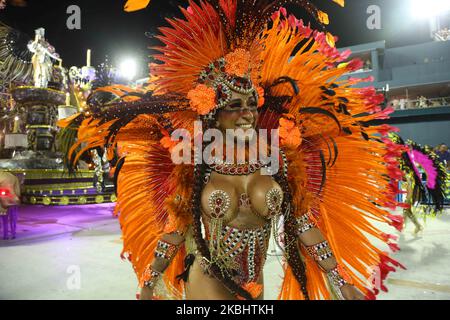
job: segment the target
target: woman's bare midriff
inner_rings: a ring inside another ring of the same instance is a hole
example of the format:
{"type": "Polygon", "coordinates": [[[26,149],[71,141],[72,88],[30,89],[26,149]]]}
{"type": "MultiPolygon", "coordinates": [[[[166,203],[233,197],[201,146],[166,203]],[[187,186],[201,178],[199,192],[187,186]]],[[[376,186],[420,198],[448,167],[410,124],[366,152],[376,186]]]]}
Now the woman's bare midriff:
{"type": "MultiPolygon", "coordinates": [[[[205,273],[199,262],[201,258],[198,254],[190,270],[188,281],[185,284],[186,300],[238,300],[221,282],[208,274],[205,273]]],[[[263,283],[263,275],[262,272],[257,282],[262,285],[263,283]]],[[[256,300],[263,300],[264,294],[263,292],[256,300]]]]}

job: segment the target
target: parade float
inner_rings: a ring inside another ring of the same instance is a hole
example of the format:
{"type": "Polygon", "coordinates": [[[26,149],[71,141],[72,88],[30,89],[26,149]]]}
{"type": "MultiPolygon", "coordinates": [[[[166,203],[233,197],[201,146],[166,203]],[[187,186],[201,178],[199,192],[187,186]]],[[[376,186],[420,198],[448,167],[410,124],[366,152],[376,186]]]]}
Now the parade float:
{"type": "MultiPolygon", "coordinates": [[[[90,64],[90,51],[88,51],[86,66],[81,68],[73,67],[68,70],[63,67],[62,60],[45,38],[45,31],[42,27],[36,30],[34,39],[31,39],[25,34],[0,23],[0,103],[1,107],[0,122],[0,171],[8,171],[18,176],[22,183],[22,204],[63,205],[102,203],[115,201],[114,188],[109,177],[109,168],[106,161],[102,157],[101,150],[91,152],[85,156],[77,172],[68,172],[63,156],[65,145],[57,125],[57,121],[69,117],[85,108],[85,101],[94,83],[96,71],[90,64]]],[[[72,139],[76,139],[76,131],[71,133],[72,139]]]]}

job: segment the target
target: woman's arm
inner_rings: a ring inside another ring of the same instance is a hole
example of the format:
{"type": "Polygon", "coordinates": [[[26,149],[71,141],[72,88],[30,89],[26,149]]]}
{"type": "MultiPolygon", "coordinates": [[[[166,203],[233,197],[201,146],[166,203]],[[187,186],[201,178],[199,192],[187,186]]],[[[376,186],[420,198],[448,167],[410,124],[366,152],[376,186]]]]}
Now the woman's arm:
{"type": "Polygon", "coordinates": [[[164,234],[158,242],[157,246],[154,253],[154,258],[148,271],[148,278],[141,290],[140,296],[140,300],[151,300],[153,297],[155,287],[157,283],[161,278],[164,272],[168,267],[178,251],[180,245],[184,242],[185,238],[183,234],[179,233],[172,233],[168,234],[164,234]]]}
{"type": "Polygon", "coordinates": [[[351,284],[351,280],[344,270],[338,264],[328,243],[321,232],[314,223],[310,221],[307,214],[298,219],[299,229],[298,237],[300,242],[306,249],[308,253],[318,264],[322,271],[326,273],[330,285],[337,295],[341,298],[348,300],[363,300],[365,296],[351,284]]]}

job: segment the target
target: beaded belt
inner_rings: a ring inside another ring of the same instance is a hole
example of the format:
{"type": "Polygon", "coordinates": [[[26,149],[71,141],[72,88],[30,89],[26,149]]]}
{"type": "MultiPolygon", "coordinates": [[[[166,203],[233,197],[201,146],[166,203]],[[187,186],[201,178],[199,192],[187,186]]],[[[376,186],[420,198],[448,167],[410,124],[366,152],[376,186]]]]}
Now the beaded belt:
{"type": "Polygon", "coordinates": [[[238,274],[233,276],[239,284],[243,284],[254,281],[257,281],[259,277],[266,259],[266,255],[270,236],[270,224],[266,224],[265,226],[255,229],[240,230],[226,225],[221,232],[221,239],[223,246],[223,253],[219,261],[224,267],[229,268],[238,274]]]}

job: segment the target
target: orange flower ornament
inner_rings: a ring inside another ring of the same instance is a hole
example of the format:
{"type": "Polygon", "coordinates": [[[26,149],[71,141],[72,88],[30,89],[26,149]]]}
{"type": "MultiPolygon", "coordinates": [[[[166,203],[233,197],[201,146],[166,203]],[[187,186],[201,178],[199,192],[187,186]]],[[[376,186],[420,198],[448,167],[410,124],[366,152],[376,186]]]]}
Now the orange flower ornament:
{"type": "Polygon", "coordinates": [[[296,148],[301,145],[302,139],[300,129],[296,126],[295,122],[292,117],[288,117],[280,118],[279,123],[279,131],[280,141],[281,145],[291,148],[296,148]]]}
{"type": "Polygon", "coordinates": [[[216,93],[214,89],[207,86],[203,84],[199,84],[193,89],[189,91],[187,96],[190,101],[190,105],[191,109],[198,113],[200,115],[205,115],[211,112],[215,108],[216,104],[216,93]]]}

